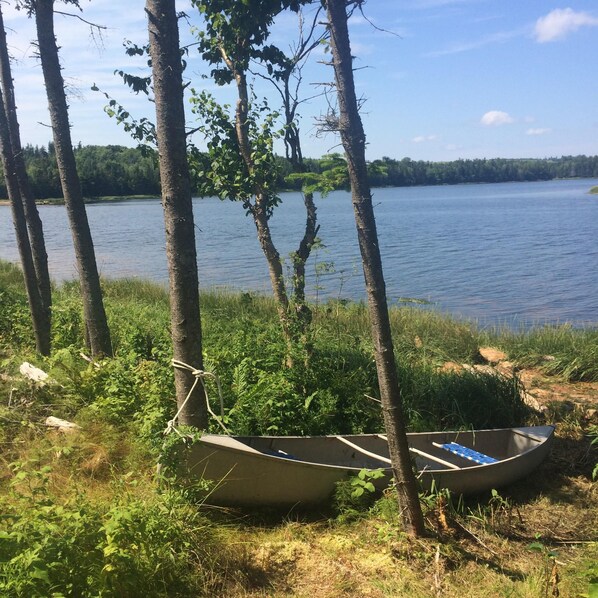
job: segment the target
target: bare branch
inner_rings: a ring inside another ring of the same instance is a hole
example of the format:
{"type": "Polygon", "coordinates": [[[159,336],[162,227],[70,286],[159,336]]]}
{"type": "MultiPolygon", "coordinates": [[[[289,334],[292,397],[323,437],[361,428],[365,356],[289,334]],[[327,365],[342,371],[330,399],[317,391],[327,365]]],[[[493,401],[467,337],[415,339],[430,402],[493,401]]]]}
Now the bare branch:
{"type": "Polygon", "coordinates": [[[186,131],[186,136],[189,137],[196,133],[196,132],[200,131],[202,127],[198,127],[191,129],[188,131],[186,131]]]}
{"type": "Polygon", "coordinates": [[[398,37],[399,39],[403,39],[402,38],[398,33],[380,27],[373,23],[365,14],[363,10],[363,7],[362,2],[359,2],[359,10],[364,19],[375,29],[378,31],[392,35],[398,37]]]}
{"type": "Polygon", "coordinates": [[[65,16],[72,17],[76,18],[80,20],[91,27],[100,30],[106,30],[109,28],[108,27],[96,24],[89,21],[88,21],[79,15],[55,10],[55,14],[59,14],[65,16]]]}

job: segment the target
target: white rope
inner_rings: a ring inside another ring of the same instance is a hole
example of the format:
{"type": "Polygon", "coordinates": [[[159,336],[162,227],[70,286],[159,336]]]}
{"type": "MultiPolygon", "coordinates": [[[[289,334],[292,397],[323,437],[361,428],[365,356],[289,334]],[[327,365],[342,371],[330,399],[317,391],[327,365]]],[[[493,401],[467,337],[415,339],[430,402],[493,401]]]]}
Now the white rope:
{"type": "Polygon", "coordinates": [[[207,410],[222,428],[226,433],[230,435],[230,431],[225,426],[221,418],[224,413],[224,405],[220,381],[217,375],[196,368],[176,359],[172,359],[171,363],[176,368],[189,371],[195,378],[194,382],[185,399],[172,419],[167,424],[164,434],[167,435],[173,430],[182,437],[176,428],[176,422],[178,418],[183,411],[186,405],[197,385],[201,382],[205,395],[207,410]],[[220,401],[221,417],[217,416],[212,409],[210,404],[207,390],[204,379],[209,377],[213,378],[216,383],[220,401]]]}

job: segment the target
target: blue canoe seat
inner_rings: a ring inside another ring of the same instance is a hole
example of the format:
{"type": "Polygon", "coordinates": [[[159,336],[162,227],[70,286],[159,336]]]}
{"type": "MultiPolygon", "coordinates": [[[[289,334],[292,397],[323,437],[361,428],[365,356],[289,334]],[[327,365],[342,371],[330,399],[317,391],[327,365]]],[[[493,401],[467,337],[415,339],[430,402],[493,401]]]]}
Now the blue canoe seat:
{"type": "Polygon", "coordinates": [[[452,453],[458,456],[479,464],[490,464],[498,462],[499,460],[454,442],[442,444],[433,443],[434,445],[452,453]]]}

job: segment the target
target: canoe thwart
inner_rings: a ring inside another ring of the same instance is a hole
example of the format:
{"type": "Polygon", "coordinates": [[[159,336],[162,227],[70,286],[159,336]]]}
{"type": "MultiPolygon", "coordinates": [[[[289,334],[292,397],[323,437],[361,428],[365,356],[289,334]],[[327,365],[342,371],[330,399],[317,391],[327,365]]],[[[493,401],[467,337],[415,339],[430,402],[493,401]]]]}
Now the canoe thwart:
{"type": "Polygon", "coordinates": [[[429,453],[423,451],[414,447],[409,447],[410,452],[414,454],[435,462],[446,467],[450,469],[458,470],[462,469],[459,466],[429,453]]]}
{"type": "Polygon", "coordinates": [[[451,442],[442,444],[433,442],[432,445],[445,450],[458,456],[482,465],[497,463],[498,460],[468,447],[466,447],[455,442],[451,442]]]}
{"type": "Polygon", "coordinates": [[[360,453],[380,461],[387,464],[391,464],[391,460],[385,457],[369,451],[350,441],[346,438],[341,436],[336,436],[335,438],[348,446],[352,448],[360,453]]]}
{"type": "MultiPolygon", "coordinates": [[[[423,458],[434,462],[444,466],[448,468],[458,470],[462,468],[457,465],[441,458],[416,448],[409,446],[409,450],[410,452],[423,458]]],[[[382,434],[378,434],[378,437],[387,442],[387,436],[382,434]]]]}

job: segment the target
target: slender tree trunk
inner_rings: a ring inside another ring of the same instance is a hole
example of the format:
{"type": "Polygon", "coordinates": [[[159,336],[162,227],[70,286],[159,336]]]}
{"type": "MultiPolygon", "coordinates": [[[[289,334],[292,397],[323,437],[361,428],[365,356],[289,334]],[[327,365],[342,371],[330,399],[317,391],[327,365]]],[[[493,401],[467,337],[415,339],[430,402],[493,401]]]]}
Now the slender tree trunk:
{"type": "MultiPolygon", "coordinates": [[[[191,184],[187,155],[181,57],[180,53],[178,25],[174,0],[147,0],[146,5],[156,111],[157,135],[166,236],[166,247],[169,271],[171,324],[174,358],[199,369],[203,369],[202,344],[196,249],[191,184]]],[[[193,395],[186,404],[179,417],[181,423],[202,428],[207,428],[207,410],[202,386],[198,385],[193,395]]],[[[175,369],[175,378],[177,405],[181,408],[193,383],[193,376],[187,371],[175,369]]]]}
{"type": "MultiPolygon", "coordinates": [[[[254,185],[255,203],[250,209],[257,231],[258,241],[267,260],[271,284],[284,337],[287,344],[287,367],[293,367],[293,346],[301,336],[305,337],[311,320],[311,311],[305,300],[305,264],[310,254],[318,230],[315,204],[311,193],[304,194],[304,201],[307,214],[305,232],[297,251],[293,253],[293,301],[295,309],[294,319],[285,282],[282,261],[271,236],[267,206],[268,198],[259,184],[254,185]]],[[[240,154],[249,174],[252,175],[255,169],[248,124],[249,97],[246,73],[238,68],[228,55],[223,45],[220,45],[219,50],[224,62],[234,77],[238,95],[235,114],[235,131],[240,154]]],[[[285,140],[287,151],[292,153],[290,160],[296,169],[302,159],[297,127],[294,122],[296,103],[293,107],[288,85],[292,69],[285,74],[285,91],[283,97],[285,108],[286,127],[285,140]]]]}
{"type": "MultiPolygon", "coordinates": [[[[311,310],[306,302],[305,291],[305,267],[315,241],[319,228],[317,224],[317,210],[312,192],[303,192],[303,196],[306,213],[306,222],[303,237],[296,252],[292,254],[293,264],[293,301],[297,318],[301,332],[305,335],[311,323],[312,317],[311,310]]],[[[300,146],[297,139],[295,151],[300,153],[300,146]]],[[[299,162],[302,168],[302,161],[299,162]]]]}
{"type": "MultiPolygon", "coordinates": [[[[308,332],[312,319],[312,312],[305,298],[305,267],[318,233],[317,212],[313,193],[303,191],[304,204],[306,211],[306,222],[303,236],[296,251],[292,253],[293,269],[293,294],[292,299],[299,328],[304,337],[304,342],[309,346],[308,332]]],[[[294,173],[305,172],[299,129],[296,122],[296,113],[299,102],[296,94],[291,93],[290,85],[291,77],[298,69],[300,79],[301,70],[298,64],[309,50],[306,41],[301,41],[298,47],[299,52],[295,54],[290,64],[281,75],[282,87],[274,83],[281,95],[283,102],[285,117],[285,134],[284,139],[286,160],[291,164],[294,173]]]]}
{"type": "Polygon", "coordinates": [[[10,135],[2,95],[0,91],[0,152],[5,176],[5,180],[12,210],[18,248],[21,260],[28,300],[32,318],[37,351],[43,355],[50,355],[50,325],[37,282],[21,196],[15,171],[14,159],[10,142],[10,135]]]}
{"type": "Polygon", "coordinates": [[[347,23],[346,0],[326,0],[328,19],[331,36],[332,52],[340,114],[339,127],[341,138],[347,157],[353,205],[367,291],[383,415],[388,441],[391,461],[404,523],[408,532],[414,535],[422,535],[425,530],[406,434],[389,318],[383,272],[365,157],[365,135],[359,113],[354,83],[351,53],[347,23]]]}
{"type": "Polygon", "coordinates": [[[37,282],[46,315],[45,317],[48,339],[50,335],[51,315],[51,286],[42,224],[29,183],[20,138],[14,89],[9,55],[2,11],[0,6],[0,79],[9,133],[14,166],[24,210],[37,282]]]}
{"type": "Polygon", "coordinates": [[[273,242],[269,225],[269,221],[265,204],[265,198],[261,192],[258,192],[255,205],[250,209],[256,226],[258,240],[268,263],[269,275],[280,318],[289,341],[291,340],[289,324],[289,304],[284,277],[283,269],[280,255],[273,242]]]}
{"type": "Polygon", "coordinates": [[[64,199],[70,223],[80,280],[85,322],[89,336],[91,353],[94,357],[111,356],[112,352],[110,335],[103,303],[102,294],[93,245],[73,151],[65,92],[54,31],[53,6],[55,0],[35,0],[35,14],[40,57],[47,95],[57,162],[64,199]]]}
{"type": "MultiPolygon", "coordinates": [[[[256,227],[258,240],[267,261],[271,284],[284,337],[287,344],[287,366],[292,367],[293,363],[291,352],[294,338],[289,316],[289,302],[280,255],[272,239],[269,224],[269,218],[267,210],[267,197],[263,189],[255,184],[255,203],[250,209],[256,227]]],[[[248,120],[249,98],[247,80],[244,72],[239,72],[221,47],[221,55],[234,76],[237,88],[238,96],[235,115],[235,130],[240,153],[248,172],[251,176],[255,170],[248,128],[248,120]]]]}

